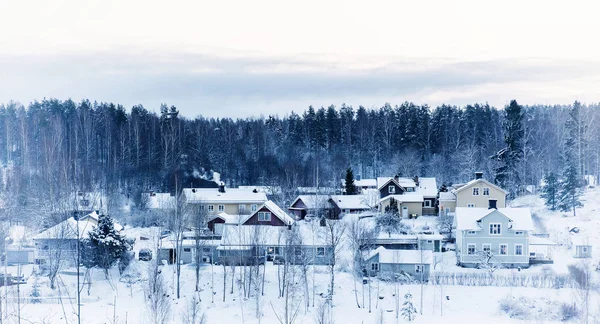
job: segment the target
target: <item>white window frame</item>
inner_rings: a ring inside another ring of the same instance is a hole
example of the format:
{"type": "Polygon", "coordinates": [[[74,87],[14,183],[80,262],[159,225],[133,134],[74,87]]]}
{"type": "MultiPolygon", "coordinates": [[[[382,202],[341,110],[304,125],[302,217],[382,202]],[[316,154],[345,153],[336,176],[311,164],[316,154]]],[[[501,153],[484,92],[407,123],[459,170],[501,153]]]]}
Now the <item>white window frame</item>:
{"type": "Polygon", "coordinates": [[[483,196],[488,196],[490,195],[489,193],[489,189],[491,188],[485,187],[484,187],[482,191],[483,196]]]}
{"type": "Polygon", "coordinates": [[[502,223],[489,223],[489,235],[492,235],[497,236],[502,235],[502,223]],[[497,229],[497,233],[492,233],[496,231],[492,229],[495,228],[497,229]]]}
{"type": "Polygon", "coordinates": [[[470,231],[467,231],[467,235],[476,235],[477,232],[472,230],[468,230],[470,231]]]}
{"type": "Polygon", "coordinates": [[[424,265],[417,264],[416,266],[415,264],[415,271],[416,273],[420,273],[424,271],[424,265]]]}
{"type": "Polygon", "coordinates": [[[522,256],[524,252],[523,244],[515,244],[515,255],[518,256],[522,256]],[[517,248],[520,247],[521,249],[520,253],[519,254],[517,248]]]}
{"type": "Polygon", "coordinates": [[[393,185],[389,185],[388,188],[388,193],[391,194],[395,194],[395,186],[393,185]]]}
{"type": "Polygon", "coordinates": [[[271,217],[272,217],[270,212],[258,212],[258,221],[271,221],[271,217]],[[268,214],[268,218],[267,216],[268,214]]]}
{"type": "Polygon", "coordinates": [[[476,244],[467,244],[467,255],[475,255],[476,253],[476,244]],[[471,246],[473,251],[471,254],[471,246]]]}
{"type": "Polygon", "coordinates": [[[371,263],[371,271],[379,271],[379,264],[377,263],[371,263]]]}
{"type": "Polygon", "coordinates": [[[257,210],[257,205],[256,204],[252,204],[251,207],[251,211],[254,212],[257,210]]]}
{"type": "Polygon", "coordinates": [[[489,244],[485,243],[487,244],[482,244],[482,251],[485,252],[486,252],[486,248],[487,248],[487,252],[490,252],[491,254],[491,244],[489,244]]]}
{"type": "Polygon", "coordinates": [[[475,208],[476,205],[473,203],[467,203],[467,208],[475,208]]]}
{"type": "Polygon", "coordinates": [[[503,243],[499,244],[499,246],[498,255],[505,256],[509,255],[508,254],[508,244],[504,243],[503,243]],[[503,249],[501,248],[504,246],[506,247],[504,251],[506,252],[504,253],[502,253],[503,249]]]}
{"type": "Polygon", "coordinates": [[[472,195],[475,196],[479,196],[479,189],[481,188],[477,187],[473,187],[475,188],[472,188],[472,195]]]}
{"type": "Polygon", "coordinates": [[[200,211],[204,211],[205,209],[205,205],[200,205],[199,208],[200,211]]]}
{"type": "Polygon", "coordinates": [[[245,212],[246,207],[247,206],[243,204],[239,204],[238,208],[239,210],[239,212],[245,212]]]}
{"type": "Polygon", "coordinates": [[[316,256],[319,257],[324,257],[325,255],[325,248],[323,247],[316,247],[316,256]]]}
{"type": "Polygon", "coordinates": [[[208,211],[210,212],[214,211],[214,205],[208,205],[208,211]]]}
{"type": "Polygon", "coordinates": [[[218,210],[219,212],[223,212],[224,210],[224,205],[220,204],[219,206],[218,204],[218,210]]]}
{"type": "Polygon", "coordinates": [[[431,201],[429,200],[424,200],[424,207],[431,207],[431,201]]]}

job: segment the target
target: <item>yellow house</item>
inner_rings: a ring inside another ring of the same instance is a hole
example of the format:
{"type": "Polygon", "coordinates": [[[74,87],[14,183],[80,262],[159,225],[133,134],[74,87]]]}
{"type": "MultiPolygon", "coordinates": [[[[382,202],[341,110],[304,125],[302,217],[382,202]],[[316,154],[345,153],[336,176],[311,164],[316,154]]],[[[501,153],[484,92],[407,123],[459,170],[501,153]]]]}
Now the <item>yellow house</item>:
{"type": "Polygon", "coordinates": [[[465,184],[453,185],[453,189],[447,192],[440,192],[439,199],[440,214],[451,214],[455,212],[456,207],[479,208],[486,208],[490,207],[499,208],[506,208],[506,201],[507,191],[492,183],[484,179],[482,172],[476,172],[474,179],[465,184]]]}
{"type": "Polygon", "coordinates": [[[263,205],[267,200],[266,193],[257,190],[224,188],[226,187],[222,184],[217,188],[189,188],[183,189],[183,200],[186,205],[200,212],[205,212],[209,216],[224,213],[231,215],[247,215],[257,211],[259,206],[263,205]]]}

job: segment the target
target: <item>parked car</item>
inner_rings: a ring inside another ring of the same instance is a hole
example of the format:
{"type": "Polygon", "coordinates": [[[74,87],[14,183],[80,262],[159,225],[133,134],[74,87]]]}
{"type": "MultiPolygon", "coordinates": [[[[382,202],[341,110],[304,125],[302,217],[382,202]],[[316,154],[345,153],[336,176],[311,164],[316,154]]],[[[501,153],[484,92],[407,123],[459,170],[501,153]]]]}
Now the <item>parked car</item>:
{"type": "Polygon", "coordinates": [[[138,259],[141,261],[148,261],[152,260],[152,251],[149,249],[141,249],[138,254],[138,259]]]}

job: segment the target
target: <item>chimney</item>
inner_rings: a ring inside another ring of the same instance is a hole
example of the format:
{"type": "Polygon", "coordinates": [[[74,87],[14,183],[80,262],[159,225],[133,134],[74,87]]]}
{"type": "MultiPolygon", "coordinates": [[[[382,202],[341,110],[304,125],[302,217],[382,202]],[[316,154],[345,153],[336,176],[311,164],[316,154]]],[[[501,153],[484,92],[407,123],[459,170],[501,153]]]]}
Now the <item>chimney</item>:
{"type": "Polygon", "coordinates": [[[254,193],[258,193],[258,191],[255,187],[255,190],[254,188],[252,192],[254,193]]]}
{"type": "Polygon", "coordinates": [[[361,175],[359,174],[357,174],[355,178],[355,180],[360,181],[361,179],[361,175]]]}
{"type": "Polygon", "coordinates": [[[497,200],[495,199],[489,199],[489,205],[488,209],[497,209],[497,200]]]}
{"type": "Polygon", "coordinates": [[[483,172],[475,172],[475,180],[482,179],[483,177],[483,172]]]}
{"type": "Polygon", "coordinates": [[[414,177],[413,179],[417,187],[418,185],[419,187],[419,178],[418,176],[414,176],[414,177]]]}
{"type": "Polygon", "coordinates": [[[399,180],[399,176],[397,174],[394,176],[394,180],[397,181],[399,180]]]}
{"type": "Polygon", "coordinates": [[[219,186],[218,192],[219,191],[221,193],[225,193],[225,186],[224,182],[221,182],[219,186]]]}

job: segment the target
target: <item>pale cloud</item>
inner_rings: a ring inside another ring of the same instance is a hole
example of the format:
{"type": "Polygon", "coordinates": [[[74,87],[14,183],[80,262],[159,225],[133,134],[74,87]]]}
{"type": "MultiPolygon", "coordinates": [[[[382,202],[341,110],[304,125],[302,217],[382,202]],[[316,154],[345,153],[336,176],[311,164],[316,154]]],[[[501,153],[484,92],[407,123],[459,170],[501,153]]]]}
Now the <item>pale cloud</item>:
{"type": "Polygon", "coordinates": [[[309,105],[351,104],[377,108],[386,102],[399,103],[406,100],[433,105],[444,103],[461,105],[476,102],[489,102],[500,107],[514,97],[524,103],[568,103],[574,100],[599,101],[600,48],[596,40],[600,22],[595,16],[600,8],[596,2],[508,1],[497,2],[481,1],[306,1],[295,3],[279,1],[103,1],[57,0],[32,3],[27,1],[0,2],[0,29],[7,32],[0,33],[0,103],[13,99],[26,103],[44,97],[68,98],[118,102],[128,106],[139,103],[156,110],[161,102],[177,105],[186,116],[242,116],[302,111],[309,105]]]}

